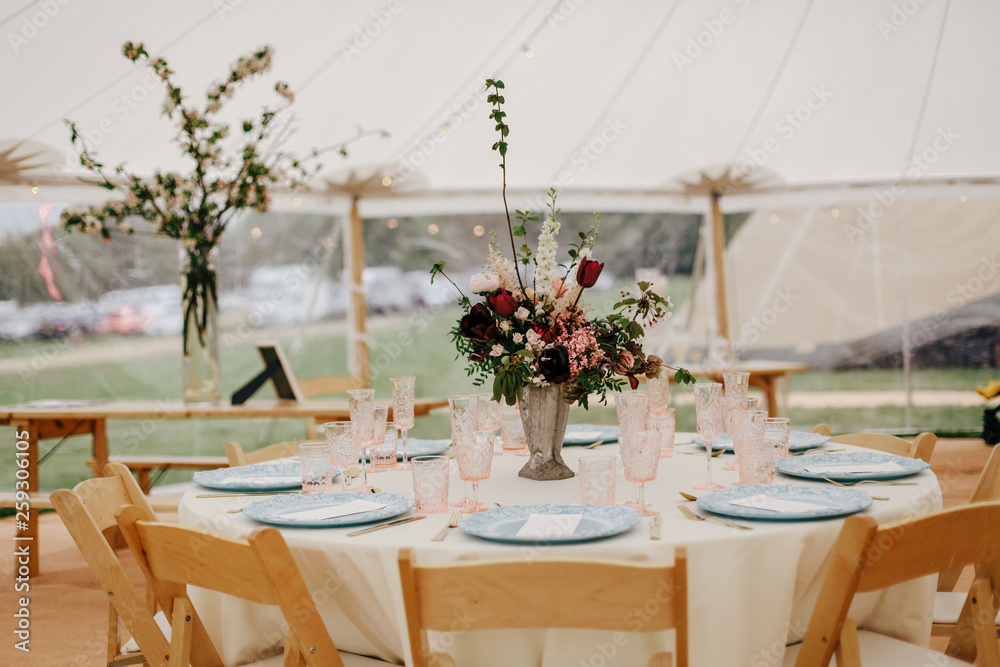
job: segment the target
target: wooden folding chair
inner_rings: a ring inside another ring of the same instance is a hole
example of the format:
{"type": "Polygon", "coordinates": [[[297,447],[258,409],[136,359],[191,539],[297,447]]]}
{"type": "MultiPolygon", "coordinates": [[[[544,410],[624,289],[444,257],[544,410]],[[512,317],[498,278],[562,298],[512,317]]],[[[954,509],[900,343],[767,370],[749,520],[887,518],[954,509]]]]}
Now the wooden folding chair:
{"type": "Polygon", "coordinates": [[[226,444],[226,453],[230,467],[242,466],[298,455],[298,445],[304,442],[308,442],[306,439],[273,444],[250,452],[244,452],[240,443],[232,442],[226,444]]]}
{"type": "Polygon", "coordinates": [[[905,457],[920,459],[929,463],[937,441],[937,436],[932,433],[920,433],[912,442],[892,435],[881,433],[856,433],[852,434],[836,435],[835,442],[844,444],[863,447],[905,457]]]}
{"type": "Polygon", "coordinates": [[[830,424],[819,423],[812,428],[810,432],[826,436],[830,436],[832,432],[830,424]]]}
{"type": "Polygon", "coordinates": [[[114,667],[145,662],[152,665],[167,667],[168,642],[154,620],[152,595],[145,601],[128,577],[109,540],[116,527],[114,515],[121,506],[132,505],[144,519],[155,520],[155,513],[127,467],[119,463],[109,463],[104,470],[109,476],[83,481],[72,490],[62,489],[50,494],[53,506],[83,555],[109,600],[107,639],[107,664],[114,667]],[[125,626],[140,648],[141,653],[124,653],[121,625],[125,626]]]}
{"type": "MultiPolygon", "coordinates": [[[[932,636],[949,636],[953,633],[963,605],[965,594],[953,591],[964,568],[958,567],[943,572],[939,575],[932,630],[932,636]]],[[[983,469],[970,499],[970,504],[1000,501],[1000,448],[994,448],[983,469]]],[[[1000,635],[1000,613],[995,620],[1000,635]]]]}
{"type": "Polygon", "coordinates": [[[854,516],[847,519],[833,548],[829,566],[803,642],[787,649],[784,664],[799,667],[827,667],[835,654],[838,667],[871,667],[875,665],[963,665],[974,660],[982,667],[1000,667],[1000,650],[993,621],[1000,596],[1000,515],[1000,503],[984,503],[949,510],[880,528],[872,517],[854,516]],[[854,594],[874,591],[951,568],[975,564],[977,578],[968,595],[945,655],[892,638],[859,629],[847,615],[854,594]]]}
{"type": "MultiPolygon", "coordinates": [[[[415,667],[454,667],[454,660],[447,654],[429,651],[426,632],[452,630],[455,618],[462,618],[463,629],[538,628],[574,628],[645,632],[676,629],[676,667],[688,665],[687,596],[687,556],[684,547],[677,547],[672,567],[600,560],[518,561],[463,562],[447,565],[415,565],[411,549],[400,551],[399,563],[413,663],[415,667]],[[667,591],[655,613],[636,619],[633,610],[659,591],[667,591]]],[[[671,666],[671,653],[660,652],[650,658],[648,666],[671,666]]]]}
{"type": "MultiPolygon", "coordinates": [[[[279,531],[273,528],[259,528],[245,541],[215,535],[190,527],[148,521],[141,508],[126,506],[116,514],[119,526],[161,604],[171,617],[170,666],[175,667],[194,665],[221,665],[216,649],[206,635],[192,632],[198,616],[187,594],[188,584],[262,604],[279,606],[289,629],[285,639],[283,666],[336,667],[358,667],[389,664],[380,660],[338,651],[324,624],[286,544],[279,531]]],[[[252,664],[259,665],[279,664],[273,658],[252,664]]]]}

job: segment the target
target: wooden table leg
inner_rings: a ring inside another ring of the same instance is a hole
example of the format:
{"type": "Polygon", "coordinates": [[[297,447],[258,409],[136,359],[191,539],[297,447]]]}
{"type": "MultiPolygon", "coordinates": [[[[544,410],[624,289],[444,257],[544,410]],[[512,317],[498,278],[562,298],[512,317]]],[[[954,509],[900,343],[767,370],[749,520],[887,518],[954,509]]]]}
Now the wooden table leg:
{"type": "Polygon", "coordinates": [[[106,476],[105,468],[109,461],[109,451],[106,430],[106,421],[102,418],[91,421],[92,433],[92,449],[94,464],[94,477],[106,476]]]}
{"type": "MultiPolygon", "coordinates": [[[[15,507],[16,532],[14,544],[15,555],[14,564],[15,575],[20,576],[20,566],[27,565],[29,576],[37,576],[40,572],[39,556],[40,552],[38,524],[39,514],[37,509],[31,507],[26,513],[18,512],[15,507]]],[[[27,474],[27,490],[30,495],[39,491],[38,469],[39,427],[37,422],[30,421],[25,424],[15,424],[15,437],[18,442],[27,442],[26,457],[17,455],[26,452],[16,447],[15,471],[25,470],[27,474]],[[27,458],[27,468],[21,468],[19,461],[27,458]]],[[[20,474],[17,481],[21,481],[20,474]]]]}

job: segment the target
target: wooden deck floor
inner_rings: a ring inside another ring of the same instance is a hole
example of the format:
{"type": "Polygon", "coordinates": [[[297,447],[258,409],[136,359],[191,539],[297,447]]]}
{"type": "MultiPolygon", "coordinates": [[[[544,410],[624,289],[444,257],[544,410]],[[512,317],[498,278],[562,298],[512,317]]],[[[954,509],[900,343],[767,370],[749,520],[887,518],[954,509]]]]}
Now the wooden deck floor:
{"type": "MultiPolygon", "coordinates": [[[[107,602],[84,560],[56,515],[52,513],[41,516],[42,574],[31,580],[31,653],[26,654],[13,648],[14,638],[13,612],[19,594],[14,591],[12,549],[14,530],[13,517],[0,521],[0,628],[3,644],[0,648],[0,664],[9,667],[101,667],[106,664],[104,658],[107,615],[107,602]]],[[[991,449],[980,440],[940,440],[931,463],[943,489],[945,507],[961,504],[967,501],[991,449]]],[[[139,570],[125,548],[120,554],[134,580],[141,581],[139,570]]],[[[163,515],[163,520],[175,520],[177,516],[163,515]]],[[[931,645],[941,650],[944,644],[937,642],[931,645]]]]}

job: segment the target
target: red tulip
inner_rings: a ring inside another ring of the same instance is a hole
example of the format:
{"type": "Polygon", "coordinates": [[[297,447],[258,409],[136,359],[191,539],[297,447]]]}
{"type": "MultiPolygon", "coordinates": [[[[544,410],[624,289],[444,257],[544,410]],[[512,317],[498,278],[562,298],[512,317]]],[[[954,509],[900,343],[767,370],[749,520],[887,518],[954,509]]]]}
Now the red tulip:
{"type": "Polygon", "coordinates": [[[589,288],[595,285],[604,267],[604,263],[599,263],[596,261],[585,258],[581,261],[576,277],[577,283],[584,288],[589,288]]]}
{"type": "Polygon", "coordinates": [[[492,310],[501,317],[508,318],[512,316],[519,306],[518,302],[508,290],[501,289],[487,298],[487,302],[492,310]]]}

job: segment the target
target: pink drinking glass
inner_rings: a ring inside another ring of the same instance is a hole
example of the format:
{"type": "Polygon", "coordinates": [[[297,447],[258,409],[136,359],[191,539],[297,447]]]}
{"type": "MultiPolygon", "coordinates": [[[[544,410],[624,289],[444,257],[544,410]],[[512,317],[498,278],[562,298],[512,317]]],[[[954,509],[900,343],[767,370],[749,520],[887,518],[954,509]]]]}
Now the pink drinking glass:
{"type": "Polygon", "coordinates": [[[655,431],[639,431],[621,435],[620,447],[625,477],[628,481],[636,482],[637,488],[637,506],[633,509],[642,516],[653,516],[659,513],[651,509],[644,499],[644,483],[656,479],[660,451],[659,434],[655,431]]]}
{"type": "MultiPolygon", "coordinates": [[[[501,403],[493,400],[491,395],[487,394],[481,394],[477,403],[476,427],[477,431],[488,431],[494,433],[494,446],[496,439],[496,431],[500,429],[502,424],[502,408],[501,403]]],[[[503,454],[502,448],[499,452],[494,449],[494,455],[499,456],[503,454]]]]}
{"type": "Polygon", "coordinates": [[[700,490],[717,490],[725,487],[712,482],[712,462],[713,442],[720,436],[722,429],[721,401],[722,389],[722,383],[695,383],[694,389],[697,431],[699,436],[705,441],[707,464],[707,481],[703,484],[693,487],[700,490]]]}
{"type": "Polygon", "coordinates": [[[659,435],[660,449],[660,458],[671,458],[674,451],[674,447],[676,428],[676,409],[670,407],[663,418],[657,420],[656,425],[657,431],[659,435]]]}
{"type": "Polygon", "coordinates": [[[365,481],[362,487],[356,488],[352,490],[358,492],[370,490],[371,486],[367,488],[367,458],[365,454],[365,449],[372,438],[374,427],[374,413],[375,405],[374,401],[375,389],[355,389],[347,391],[350,414],[351,430],[351,436],[355,451],[355,462],[360,456],[365,475],[365,481]]]}
{"type": "MultiPolygon", "coordinates": [[[[633,432],[646,431],[649,408],[648,393],[643,391],[630,391],[614,395],[620,430],[622,435],[633,432]]],[[[637,490],[633,484],[633,492],[631,497],[622,503],[623,506],[635,508],[638,504],[637,490]]]]}
{"type": "Polygon", "coordinates": [[[494,438],[495,434],[491,431],[476,431],[471,441],[466,443],[456,450],[456,460],[458,465],[460,478],[465,482],[472,481],[473,494],[471,503],[462,509],[462,513],[476,513],[486,511],[485,507],[479,502],[479,482],[489,478],[493,456],[494,438]]]}
{"type": "Polygon", "coordinates": [[[734,452],[739,463],[740,479],[735,485],[745,484],[747,478],[743,471],[743,464],[749,458],[752,445],[763,436],[763,429],[766,418],[766,413],[755,410],[731,410],[729,414],[730,434],[733,440],[734,452]]]}
{"type": "Polygon", "coordinates": [[[513,453],[517,456],[530,456],[522,423],[518,405],[511,406],[504,404],[501,407],[501,436],[503,449],[513,453]]]}
{"type": "Polygon", "coordinates": [[[347,469],[357,462],[356,450],[352,441],[350,421],[325,422],[324,427],[326,439],[331,449],[331,457],[333,465],[341,468],[342,492],[347,492],[347,484],[348,478],[347,469]]]}
{"type": "Polygon", "coordinates": [[[790,420],[787,418],[778,418],[768,417],[766,421],[764,436],[775,450],[774,460],[789,458],[790,427],[790,420]]]}
{"type": "Polygon", "coordinates": [[[391,469],[399,471],[406,471],[411,470],[407,449],[407,431],[414,426],[414,405],[415,383],[416,378],[411,376],[389,378],[392,394],[393,422],[402,440],[402,461],[391,469]]]}
{"type": "MultiPolygon", "coordinates": [[[[449,402],[451,421],[452,447],[457,459],[460,448],[474,439],[475,426],[478,403],[478,397],[474,395],[449,396],[449,402]]],[[[464,497],[450,505],[453,507],[466,508],[473,502],[468,493],[468,486],[467,481],[464,485],[464,497]]]]}

